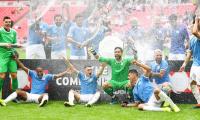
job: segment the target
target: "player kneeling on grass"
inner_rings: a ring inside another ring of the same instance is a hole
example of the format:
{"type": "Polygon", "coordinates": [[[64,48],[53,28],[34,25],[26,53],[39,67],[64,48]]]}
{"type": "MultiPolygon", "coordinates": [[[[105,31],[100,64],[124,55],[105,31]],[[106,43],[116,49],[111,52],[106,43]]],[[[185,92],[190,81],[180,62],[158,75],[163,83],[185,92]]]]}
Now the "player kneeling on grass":
{"type": "Polygon", "coordinates": [[[90,65],[84,67],[84,73],[79,71],[67,60],[66,61],[67,63],[71,69],[71,72],[79,74],[78,75],[78,77],[81,83],[80,87],[80,94],[74,90],[71,89],[68,94],[68,101],[64,102],[64,105],[67,107],[74,106],[74,98],[78,102],[86,103],[85,106],[90,107],[95,103],[97,102],[100,97],[100,91],[97,91],[97,80],[102,73],[106,64],[101,64],[101,67],[98,73],[97,74],[93,74],[92,71],[92,66],[88,66],[90,65]]]}
{"type": "Polygon", "coordinates": [[[175,112],[179,112],[180,110],[173,102],[164,92],[159,89],[155,89],[149,79],[150,74],[151,76],[151,71],[150,67],[141,63],[137,61],[136,60],[134,64],[142,68],[144,72],[145,73],[138,78],[138,73],[137,71],[133,69],[129,71],[129,73],[128,77],[131,82],[131,83],[135,84],[133,91],[134,101],[136,101],[132,104],[122,104],[123,107],[131,106],[133,107],[137,107],[141,110],[152,111],[163,111],[170,112],[171,110],[171,109],[175,112]],[[170,105],[170,107],[163,107],[161,106],[163,102],[168,102],[170,105]]]}
{"type": "Polygon", "coordinates": [[[45,105],[48,101],[48,95],[49,94],[45,93],[45,89],[48,84],[49,81],[63,76],[64,75],[68,73],[68,71],[63,72],[55,75],[51,74],[44,74],[43,69],[41,67],[37,67],[35,71],[33,70],[31,70],[24,66],[23,63],[22,64],[16,56],[15,59],[19,67],[23,69],[30,77],[32,79],[31,90],[29,94],[28,92],[21,90],[17,90],[10,95],[4,100],[0,99],[0,103],[2,106],[6,106],[7,103],[17,98],[26,102],[32,102],[39,103],[39,107],[41,107],[45,105]]]}

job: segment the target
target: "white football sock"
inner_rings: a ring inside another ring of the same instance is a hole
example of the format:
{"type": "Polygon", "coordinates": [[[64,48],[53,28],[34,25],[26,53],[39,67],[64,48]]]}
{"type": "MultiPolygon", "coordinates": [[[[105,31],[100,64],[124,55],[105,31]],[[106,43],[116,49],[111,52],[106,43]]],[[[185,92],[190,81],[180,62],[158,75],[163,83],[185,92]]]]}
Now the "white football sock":
{"type": "Polygon", "coordinates": [[[96,92],[92,99],[86,104],[89,104],[91,105],[97,102],[100,97],[100,92],[96,92]]]}
{"type": "Polygon", "coordinates": [[[70,104],[74,104],[74,94],[73,90],[70,90],[68,96],[68,100],[70,104]]]}
{"type": "Polygon", "coordinates": [[[7,103],[17,98],[17,94],[18,93],[14,92],[12,94],[7,97],[4,101],[6,103],[7,103]]]}
{"type": "Polygon", "coordinates": [[[174,105],[174,103],[169,96],[168,96],[162,91],[160,91],[159,96],[161,100],[169,103],[172,108],[177,107],[175,103],[174,105]]]}
{"type": "Polygon", "coordinates": [[[191,85],[191,89],[194,96],[197,101],[198,104],[200,104],[200,93],[198,88],[197,85],[191,85]]]}

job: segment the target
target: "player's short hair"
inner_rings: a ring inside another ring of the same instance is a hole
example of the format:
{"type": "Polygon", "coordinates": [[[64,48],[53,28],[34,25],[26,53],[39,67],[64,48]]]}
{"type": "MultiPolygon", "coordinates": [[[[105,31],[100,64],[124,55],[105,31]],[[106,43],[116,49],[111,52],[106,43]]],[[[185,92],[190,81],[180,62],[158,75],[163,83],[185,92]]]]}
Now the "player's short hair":
{"type": "Polygon", "coordinates": [[[63,18],[61,14],[57,14],[55,15],[54,16],[54,20],[58,17],[59,17],[63,18]]]}
{"type": "Polygon", "coordinates": [[[3,21],[5,21],[7,19],[12,19],[8,16],[4,16],[3,21]]]}
{"type": "Polygon", "coordinates": [[[137,70],[135,69],[130,69],[129,72],[130,73],[136,74],[138,76],[139,75],[137,70]]]}
{"type": "Polygon", "coordinates": [[[158,52],[162,53],[162,50],[158,49],[155,49],[154,52],[154,54],[158,52]]]}
{"type": "Polygon", "coordinates": [[[40,69],[44,69],[40,66],[35,66],[37,67],[34,69],[42,68],[40,69]]]}
{"type": "Polygon", "coordinates": [[[120,47],[115,47],[114,50],[119,49],[120,49],[121,52],[123,52],[123,49],[120,47]]]}
{"type": "Polygon", "coordinates": [[[175,20],[177,20],[177,15],[175,14],[171,14],[168,18],[170,21],[175,20]]]}
{"type": "Polygon", "coordinates": [[[85,70],[85,68],[92,67],[91,65],[85,65],[84,68],[85,70]]]}

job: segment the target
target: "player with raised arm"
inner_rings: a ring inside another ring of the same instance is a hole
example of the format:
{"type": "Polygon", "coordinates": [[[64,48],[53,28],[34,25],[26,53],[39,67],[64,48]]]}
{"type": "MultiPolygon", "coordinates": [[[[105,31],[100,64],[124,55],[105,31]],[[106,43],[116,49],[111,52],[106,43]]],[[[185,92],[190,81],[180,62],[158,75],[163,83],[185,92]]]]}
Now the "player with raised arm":
{"type": "Polygon", "coordinates": [[[113,92],[119,90],[123,90],[128,91],[132,90],[132,87],[129,80],[128,79],[128,75],[129,67],[133,62],[135,58],[122,58],[123,50],[121,47],[116,47],[114,50],[114,52],[115,58],[108,58],[100,57],[96,52],[96,51],[91,48],[89,51],[92,53],[99,62],[104,62],[108,64],[111,68],[112,72],[112,76],[111,80],[109,80],[104,83],[103,84],[103,89],[107,94],[111,96],[112,99],[110,104],[114,104],[118,102],[118,98],[116,96],[113,92]]]}
{"type": "Polygon", "coordinates": [[[191,57],[193,57],[193,62],[192,66],[190,70],[190,84],[192,92],[197,102],[197,104],[193,107],[196,108],[200,108],[200,94],[199,90],[198,85],[200,85],[200,32],[199,28],[200,24],[200,20],[197,16],[195,19],[195,22],[192,29],[192,32],[194,36],[190,39],[190,43],[189,48],[187,51],[187,55],[179,71],[181,72],[184,71],[185,68],[189,61],[190,61],[191,57]]]}
{"type": "Polygon", "coordinates": [[[17,98],[26,102],[32,102],[39,103],[39,107],[41,107],[45,105],[48,101],[48,93],[46,93],[46,86],[47,86],[49,81],[55,79],[56,79],[63,76],[69,72],[68,70],[65,71],[61,73],[53,75],[54,74],[46,74],[43,72],[43,68],[39,67],[38,66],[35,70],[31,70],[24,66],[22,62],[16,57],[15,58],[15,59],[19,67],[23,69],[30,77],[32,80],[31,86],[31,90],[29,94],[28,92],[21,90],[17,90],[10,95],[4,100],[0,99],[0,103],[2,106],[6,106],[7,103],[17,98]]]}
{"type": "Polygon", "coordinates": [[[164,92],[159,89],[153,87],[152,83],[150,82],[149,77],[152,75],[150,67],[141,63],[137,61],[135,61],[134,64],[142,68],[142,69],[144,73],[138,79],[138,74],[137,70],[133,69],[129,71],[129,73],[128,77],[132,84],[134,84],[133,94],[134,98],[134,103],[132,104],[124,104],[121,106],[125,107],[129,106],[130,107],[138,107],[140,111],[141,110],[152,111],[157,111],[170,112],[171,110],[171,109],[175,112],[179,112],[180,110],[173,102],[164,92]],[[166,107],[162,108],[162,103],[164,102],[168,102],[170,105],[170,107],[166,107]]]}
{"type": "Polygon", "coordinates": [[[101,64],[100,69],[97,74],[94,74],[92,71],[92,66],[88,65],[87,64],[84,68],[84,72],[79,71],[68,61],[70,60],[66,60],[66,62],[69,66],[70,69],[72,73],[77,73],[78,75],[78,77],[81,83],[80,87],[80,93],[76,92],[76,91],[71,89],[69,92],[68,97],[68,101],[64,102],[64,105],[67,107],[74,106],[74,98],[77,102],[86,103],[85,106],[87,107],[91,107],[93,104],[97,102],[100,97],[100,91],[97,91],[97,81],[99,77],[103,72],[104,68],[105,68],[106,64],[101,64]]]}

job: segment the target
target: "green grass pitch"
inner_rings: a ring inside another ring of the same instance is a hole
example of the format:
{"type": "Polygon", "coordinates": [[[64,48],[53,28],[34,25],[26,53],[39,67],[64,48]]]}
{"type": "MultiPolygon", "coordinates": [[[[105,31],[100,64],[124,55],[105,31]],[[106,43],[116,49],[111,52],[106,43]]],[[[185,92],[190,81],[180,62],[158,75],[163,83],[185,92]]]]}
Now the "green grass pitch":
{"type": "Polygon", "coordinates": [[[169,112],[158,112],[140,111],[135,108],[123,108],[119,106],[121,105],[98,104],[90,108],[85,107],[84,105],[80,105],[80,104],[70,108],[64,107],[63,102],[64,101],[50,101],[47,105],[41,108],[38,107],[38,104],[30,103],[23,103],[19,104],[13,103],[8,103],[6,107],[4,107],[0,106],[0,120],[200,120],[200,109],[194,109],[193,110],[192,105],[177,105],[179,106],[181,110],[179,113],[169,112]]]}

